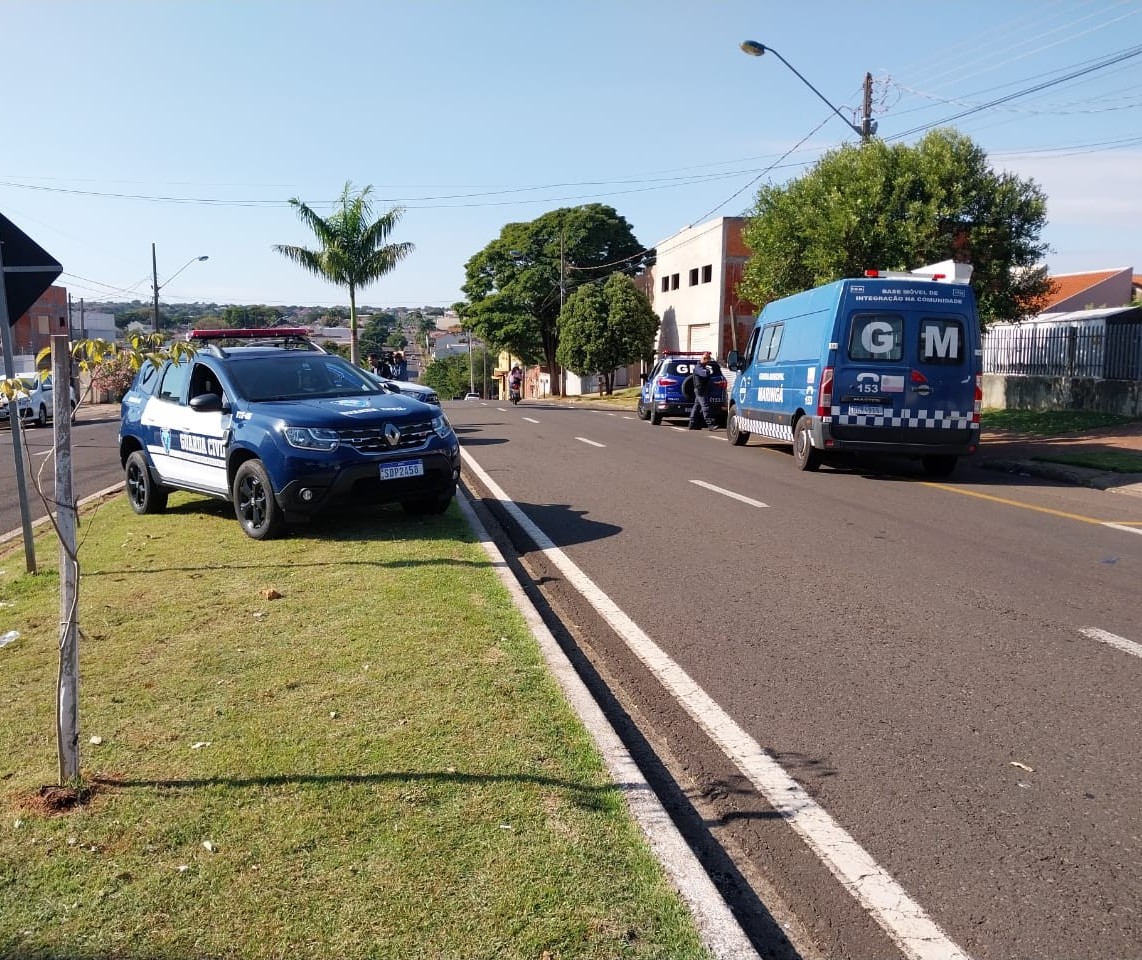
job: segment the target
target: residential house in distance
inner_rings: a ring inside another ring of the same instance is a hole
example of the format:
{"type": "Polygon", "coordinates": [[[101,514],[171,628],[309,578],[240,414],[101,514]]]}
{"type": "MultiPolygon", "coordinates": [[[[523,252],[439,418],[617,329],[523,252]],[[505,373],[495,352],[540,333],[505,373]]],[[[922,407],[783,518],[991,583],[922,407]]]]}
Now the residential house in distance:
{"type": "Polygon", "coordinates": [[[660,320],[657,351],[708,351],[721,361],[730,350],[743,348],[758,309],[739,296],[736,289],[750,254],[741,235],[747,220],[743,217],[721,217],[699,225],[687,227],[657,245],[656,263],[652,270],[651,303],[660,320]]]}
{"type": "Polygon", "coordinates": [[[67,291],[65,287],[53,285],[48,288],[35,302],[11,327],[11,338],[14,369],[18,372],[34,369],[36,356],[41,350],[50,346],[52,335],[71,335],[68,323],[67,291]]]}
{"type": "Polygon", "coordinates": [[[1053,275],[1045,307],[1037,315],[1017,323],[992,323],[983,333],[984,406],[1005,409],[1094,409],[1134,416],[1142,412],[1142,395],[1136,388],[1142,377],[1142,303],[1136,297],[1136,280],[1131,267],[1053,275]]]}
{"type": "Polygon", "coordinates": [[[1050,276],[1051,287],[1047,301],[1039,314],[1062,313],[1100,308],[1129,306],[1135,294],[1135,281],[1142,279],[1134,277],[1131,266],[1106,270],[1076,273],[1056,274],[1050,276]]]}

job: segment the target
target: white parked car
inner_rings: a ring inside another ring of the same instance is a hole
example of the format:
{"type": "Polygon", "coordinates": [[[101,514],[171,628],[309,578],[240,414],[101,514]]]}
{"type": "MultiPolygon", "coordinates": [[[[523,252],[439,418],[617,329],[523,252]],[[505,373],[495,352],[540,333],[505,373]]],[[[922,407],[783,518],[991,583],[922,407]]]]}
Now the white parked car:
{"type": "Polygon", "coordinates": [[[400,393],[439,407],[440,401],[436,391],[429,387],[413,382],[395,380],[383,377],[366,369],[365,373],[385,389],[393,393],[400,393]]]}
{"type": "MultiPolygon", "coordinates": [[[[54,406],[54,395],[53,378],[50,372],[18,373],[14,379],[19,383],[19,391],[15,401],[23,421],[29,421],[40,427],[45,426],[53,416],[54,406]]],[[[11,405],[7,396],[0,392],[0,423],[10,421],[11,413],[11,405]]],[[[69,387],[72,409],[77,405],[77,398],[74,388],[69,387]]],[[[0,381],[7,381],[6,377],[0,375],[0,381]]]]}

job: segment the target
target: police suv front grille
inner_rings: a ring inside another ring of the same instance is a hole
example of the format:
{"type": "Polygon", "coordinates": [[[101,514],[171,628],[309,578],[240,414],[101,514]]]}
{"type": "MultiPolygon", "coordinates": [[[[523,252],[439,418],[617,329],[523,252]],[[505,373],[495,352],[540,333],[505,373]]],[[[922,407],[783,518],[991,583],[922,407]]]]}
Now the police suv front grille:
{"type": "Polygon", "coordinates": [[[351,446],[363,453],[381,453],[404,449],[420,448],[427,443],[433,431],[431,421],[399,425],[393,424],[399,430],[399,442],[390,444],[385,434],[389,424],[382,424],[365,428],[340,430],[339,435],[341,443],[351,446]]]}

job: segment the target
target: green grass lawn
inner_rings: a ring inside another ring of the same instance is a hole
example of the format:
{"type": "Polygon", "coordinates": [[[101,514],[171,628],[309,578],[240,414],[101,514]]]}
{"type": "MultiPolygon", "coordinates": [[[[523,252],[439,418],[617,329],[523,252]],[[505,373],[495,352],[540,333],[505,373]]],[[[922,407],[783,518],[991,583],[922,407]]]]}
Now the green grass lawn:
{"type": "Polygon", "coordinates": [[[80,746],[88,802],[60,813],[47,809],[39,789],[57,778],[54,720],[59,610],[56,542],[45,534],[36,545],[40,574],[27,576],[18,540],[0,559],[0,633],[16,628],[22,636],[0,652],[0,958],[163,958],[695,958],[705,956],[687,912],[649,851],[585,731],[563,700],[525,624],[454,505],[443,518],[412,519],[396,509],[359,510],[350,521],[301,527],[285,540],[257,543],[243,536],[226,505],[176,493],[164,515],[137,518],[119,497],[82,518],[80,746]]]}
{"type": "Polygon", "coordinates": [[[1115,426],[1131,422],[1131,418],[1119,415],[1094,411],[1060,410],[1037,411],[985,409],[982,413],[982,424],[985,429],[1002,430],[1043,437],[1050,437],[1083,432],[1104,427],[1115,426]]]}
{"type": "MultiPolygon", "coordinates": [[[[1033,411],[985,409],[982,414],[982,426],[988,430],[1006,431],[1035,438],[1051,438],[1078,435],[1102,428],[1116,426],[1132,422],[1131,418],[1119,415],[1092,411],[1061,410],[1033,411]]],[[[1142,473],[1142,453],[1128,450],[1069,450],[1062,448],[1035,456],[1036,460],[1110,472],[1129,473],[1142,473]]]]}

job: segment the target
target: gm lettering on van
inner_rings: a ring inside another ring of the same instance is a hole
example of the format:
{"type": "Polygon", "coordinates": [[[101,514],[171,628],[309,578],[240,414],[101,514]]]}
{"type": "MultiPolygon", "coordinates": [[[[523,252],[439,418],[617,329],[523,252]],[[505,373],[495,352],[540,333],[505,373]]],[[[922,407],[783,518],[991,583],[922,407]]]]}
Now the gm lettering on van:
{"type": "Polygon", "coordinates": [[[861,333],[862,346],[871,354],[884,354],[892,352],[894,345],[894,333],[892,325],[884,321],[873,321],[866,325],[861,333]]]}
{"type": "Polygon", "coordinates": [[[959,340],[959,330],[957,326],[950,325],[941,332],[937,324],[931,323],[923,325],[922,334],[924,341],[924,358],[929,359],[935,357],[946,359],[958,359],[960,355],[959,340]]]}

